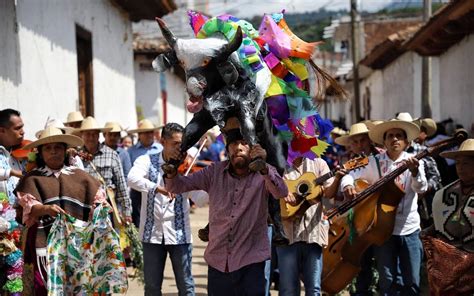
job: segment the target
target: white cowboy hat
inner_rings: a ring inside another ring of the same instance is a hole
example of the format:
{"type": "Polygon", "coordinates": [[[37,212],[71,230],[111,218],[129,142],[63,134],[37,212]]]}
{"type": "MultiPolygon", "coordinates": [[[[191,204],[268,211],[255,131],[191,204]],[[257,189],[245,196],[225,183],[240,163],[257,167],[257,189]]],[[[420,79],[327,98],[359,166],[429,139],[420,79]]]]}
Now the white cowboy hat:
{"type": "Polygon", "coordinates": [[[64,143],[68,145],[68,147],[74,147],[83,146],[83,140],[77,136],[64,134],[62,130],[57,128],[53,126],[49,126],[41,133],[39,139],[25,146],[24,149],[29,150],[36,147],[46,144],[53,143],[64,143]]]}
{"type": "Polygon", "coordinates": [[[115,133],[118,133],[124,131],[124,130],[118,122],[107,122],[104,127],[106,129],[110,128],[112,129],[107,132],[115,133]]]}
{"type": "Polygon", "coordinates": [[[163,127],[162,126],[158,127],[157,127],[148,119],[144,119],[140,121],[139,121],[138,125],[136,129],[129,130],[127,131],[129,134],[132,133],[138,133],[154,131],[163,127]]]}
{"type": "Polygon", "coordinates": [[[63,123],[59,120],[54,118],[49,118],[49,116],[45,124],[44,129],[40,130],[35,133],[36,138],[38,138],[39,139],[41,134],[47,127],[52,126],[57,128],[61,130],[66,134],[73,134],[71,133],[75,130],[73,128],[69,127],[65,127],[63,123]]]}
{"type": "Polygon", "coordinates": [[[362,122],[367,126],[367,127],[369,130],[373,128],[375,126],[385,121],[382,120],[366,120],[362,122]]]}
{"type": "Polygon", "coordinates": [[[107,132],[111,130],[113,128],[103,128],[99,126],[95,118],[88,116],[82,121],[81,125],[82,126],[74,131],[76,132],[93,131],[95,130],[103,132],[107,132]]]}
{"type": "Polygon", "coordinates": [[[81,112],[79,111],[75,111],[68,113],[66,122],[63,123],[66,124],[73,123],[77,122],[80,122],[84,120],[84,118],[81,112]]]}
{"type": "Polygon", "coordinates": [[[343,146],[347,146],[349,143],[350,137],[357,135],[367,134],[369,133],[369,129],[367,128],[366,124],[361,122],[362,123],[357,123],[352,125],[348,134],[344,135],[341,136],[335,139],[336,143],[343,146]]]}
{"type": "Polygon", "coordinates": [[[428,137],[429,137],[433,136],[436,132],[437,131],[437,127],[436,123],[433,119],[429,118],[417,118],[419,119],[415,119],[413,122],[419,126],[420,128],[423,127],[426,129],[426,133],[428,137]]]}
{"type": "Polygon", "coordinates": [[[347,134],[347,131],[344,130],[338,127],[336,127],[332,129],[330,133],[336,134],[337,135],[342,136],[347,134]]]}
{"type": "Polygon", "coordinates": [[[383,145],[384,137],[385,132],[391,129],[396,128],[404,130],[407,136],[407,141],[410,142],[418,137],[420,132],[419,126],[412,122],[414,120],[408,112],[404,112],[398,114],[397,118],[387,121],[386,121],[374,126],[373,128],[369,130],[369,136],[372,141],[378,144],[383,145]]]}
{"type": "Polygon", "coordinates": [[[447,158],[454,158],[457,156],[474,156],[474,139],[465,139],[467,140],[463,141],[458,150],[454,151],[447,151],[440,153],[440,156],[447,158]]]}
{"type": "Polygon", "coordinates": [[[397,119],[407,121],[411,121],[420,127],[425,127],[427,131],[427,136],[429,137],[435,134],[437,129],[437,127],[436,123],[433,119],[429,118],[417,118],[413,119],[410,113],[406,112],[400,112],[396,118],[397,119]]]}

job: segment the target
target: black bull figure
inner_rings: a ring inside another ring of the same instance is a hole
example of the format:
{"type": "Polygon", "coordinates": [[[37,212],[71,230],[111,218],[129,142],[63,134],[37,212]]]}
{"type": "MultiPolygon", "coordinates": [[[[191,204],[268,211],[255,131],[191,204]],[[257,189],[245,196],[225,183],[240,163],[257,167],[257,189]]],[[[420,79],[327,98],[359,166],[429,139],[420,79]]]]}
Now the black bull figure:
{"type": "MultiPolygon", "coordinates": [[[[183,154],[198,141],[213,126],[218,125],[225,134],[227,120],[232,117],[236,117],[240,125],[240,130],[246,142],[251,146],[259,143],[267,152],[267,162],[276,167],[281,174],[285,170],[287,147],[279,139],[264,101],[265,90],[259,89],[251,79],[234,52],[239,48],[242,42],[242,31],[239,27],[233,39],[228,42],[222,39],[215,38],[197,39],[177,39],[161,19],[157,18],[161,31],[172,49],[158,56],[153,63],[154,70],[161,72],[179,63],[186,71],[186,89],[190,97],[187,110],[194,113],[193,118],[185,128],[181,148],[183,154]]],[[[259,171],[264,168],[265,162],[260,159],[253,159],[249,166],[252,171],[259,171]]],[[[164,170],[171,172],[177,168],[179,161],[172,161],[164,166],[164,170]]]]}

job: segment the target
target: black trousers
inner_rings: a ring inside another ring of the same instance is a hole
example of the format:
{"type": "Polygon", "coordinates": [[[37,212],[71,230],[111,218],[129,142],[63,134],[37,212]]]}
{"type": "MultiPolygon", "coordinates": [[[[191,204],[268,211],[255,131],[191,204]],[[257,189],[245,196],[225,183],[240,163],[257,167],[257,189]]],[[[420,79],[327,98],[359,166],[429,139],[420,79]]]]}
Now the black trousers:
{"type": "Polygon", "coordinates": [[[220,271],[209,266],[208,271],[208,296],[227,296],[231,295],[240,296],[265,296],[265,281],[264,272],[265,262],[261,262],[259,263],[254,263],[243,267],[235,271],[226,273],[220,271]]]}

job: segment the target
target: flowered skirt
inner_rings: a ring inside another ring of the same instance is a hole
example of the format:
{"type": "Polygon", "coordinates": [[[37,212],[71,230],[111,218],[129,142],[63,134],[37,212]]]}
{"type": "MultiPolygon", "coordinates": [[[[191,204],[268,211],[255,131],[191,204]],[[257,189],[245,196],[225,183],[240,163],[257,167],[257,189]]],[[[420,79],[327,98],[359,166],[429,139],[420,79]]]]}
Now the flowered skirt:
{"type": "Polygon", "coordinates": [[[70,295],[104,295],[114,293],[125,293],[128,287],[126,269],[118,235],[113,228],[108,215],[108,210],[101,205],[94,210],[92,222],[87,222],[79,220],[69,215],[58,215],[48,235],[47,258],[47,288],[49,296],[70,295]]]}

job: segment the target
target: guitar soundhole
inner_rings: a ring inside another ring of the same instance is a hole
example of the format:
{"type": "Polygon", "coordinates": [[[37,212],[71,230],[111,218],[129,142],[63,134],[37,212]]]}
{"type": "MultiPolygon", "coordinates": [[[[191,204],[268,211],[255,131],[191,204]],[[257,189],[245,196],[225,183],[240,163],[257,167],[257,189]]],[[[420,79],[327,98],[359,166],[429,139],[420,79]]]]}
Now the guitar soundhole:
{"type": "Polygon", "coordinates": [[[298,186],[298,194],[301,195],[305,195],[307,194],[309,190],[309,186],[307,184],[303,183],[298,186]]]}

